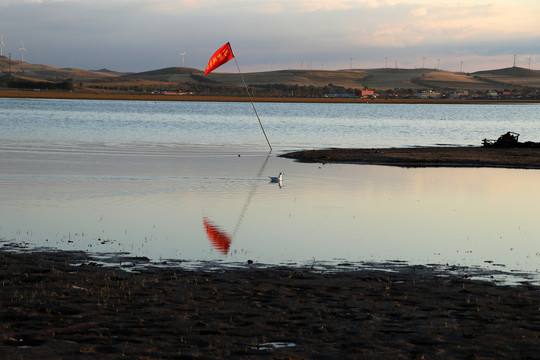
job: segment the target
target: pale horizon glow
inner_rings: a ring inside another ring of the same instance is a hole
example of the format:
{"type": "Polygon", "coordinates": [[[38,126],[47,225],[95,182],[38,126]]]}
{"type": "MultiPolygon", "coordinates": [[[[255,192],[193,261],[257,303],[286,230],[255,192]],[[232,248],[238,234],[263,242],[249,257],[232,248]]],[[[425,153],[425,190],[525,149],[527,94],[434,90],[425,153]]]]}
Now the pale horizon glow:
{"type": "MultiPolygon", "coordinates": [[[[30,63],[95,70],[104,68],[124,72],[145,71],[168,67],[181,66],[181,52],[185,52],[184,66],[203,70],[212,53],[225,43],[230,42],[243,71],[265,71],[285,69],[337,70],[354,68],[359,69],[390,67],[409,68],[439,68],[443,70],[472,72],[513,66],[516,54],[516,66],[539,70],[540,63],[540,2],[527,0],[474,0],[464,1],[432,0],[300,0],[294,1],[220,0],[9,0],[0,2],[0,34],[4,35],[3,55],[21,60],[19,49],[24,41],[24,60],[30,63]]],[[[219,71],[236,71],[234,64],[226,64],[219,71]]]]}

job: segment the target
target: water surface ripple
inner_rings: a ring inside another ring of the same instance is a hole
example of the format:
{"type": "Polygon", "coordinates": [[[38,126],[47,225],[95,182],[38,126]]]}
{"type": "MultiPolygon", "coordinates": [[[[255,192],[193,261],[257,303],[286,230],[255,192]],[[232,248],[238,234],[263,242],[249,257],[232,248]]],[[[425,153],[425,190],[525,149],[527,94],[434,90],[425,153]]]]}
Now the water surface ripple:
{"type": "Polygon", "coordinates": [[[275,151],[270,153],[249,103],[97,101],[0,99],[0,238],[5,242],[107,253],[120,251],[154,260],[169,259],[224,263],[309,264],[375,263],[389,261],[456,266],[472,266],[517,273],[526,272],[539,278],[540,258],[540,227],[536,218],[540,210],[540,170],[469,168],[404,168],[377,166],[302,164],[275,156],[285,151],[303,148],[417,146],[440,144],[478,145],[483,137],[494,137],[511,130],[522,134],[521,141],[540,140],[539,105],[493,105],[255,104],[275,151]],[[269,177],[285,172],[283,183],[270,183],[269,177]]]}

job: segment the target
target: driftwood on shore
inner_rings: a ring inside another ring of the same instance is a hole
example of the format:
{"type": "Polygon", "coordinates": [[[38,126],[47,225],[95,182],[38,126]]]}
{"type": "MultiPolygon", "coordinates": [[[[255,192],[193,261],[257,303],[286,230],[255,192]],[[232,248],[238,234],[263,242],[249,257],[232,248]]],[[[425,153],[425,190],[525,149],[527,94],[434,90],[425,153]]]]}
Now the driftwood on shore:
{"type": "Polygon", "coordinates": [[[513,132],[507,132],[499,137],[497,140],[483,139],[483,147],[500,148],[540,148],[540,143],[536,142],[529,141],[525,142],[519,142],[518,138],[520,134],[513,132]]]}

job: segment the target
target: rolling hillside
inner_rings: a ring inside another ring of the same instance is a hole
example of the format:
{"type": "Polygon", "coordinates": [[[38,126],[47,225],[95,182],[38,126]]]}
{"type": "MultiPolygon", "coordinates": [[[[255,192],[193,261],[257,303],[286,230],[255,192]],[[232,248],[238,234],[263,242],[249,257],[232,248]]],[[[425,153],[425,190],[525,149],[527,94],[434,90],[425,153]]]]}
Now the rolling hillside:
{"type": "Polygon", "coordinates": [[[72,79],[75,81],[84,81],[96,79],[115,78],[125,74],[106,71],[93,71],[69,68],[61,68],[38,64],[33,64],[15,60],[11,60],[4,56],[0,56],[0,71],[3,74],[8,74],[11,68],[12,74],[37,80],[56,81],[62,81],[68,79],[72,79]]]}
{"type": "MultiPolygon", "coordinates": [[[[476,90],[498,90],[530,87],[540,88],[540,71],[515,67],[511,68],[484,71],[468,74],[431,69],[397,69],[391,68],[340,70],[333,71],[313,70],[281,70],[261,72],[245,73],[244,78],[249,85],[277,84],[322,87],[330,84],[347,88],[368,88],[381,90],[398,88],[403,89],[453,89],[476,90]]],[[[173,67],[130,74],[117,73],[104,69],[95,71],[67,68],[62,68],[11,60],[11,70],[12,74],[29,79],[51,81],[64,81],[69,78],[78,83],[83,82],[87,84],[140,84],[187,83],[243,85],[239,73],[228,73],[214,72],[203,78],[202,70],[183,67],[173,67]]],[[[3,55],[0,59],[0,71],[6,76],[10,70],[10,60],[3,55]]]]}
{"type": "Polygon", "coordinates": [[[479,78],[487,80],[491,82],[507,84],[511,86],[526,86],[536,88],[540,88],[540,70],[533,70],[517,67],[511,67],[502,69],[476,72],[473,75],[479,78]]]}
{"type": "MultiPolygon", "coordinates": [[[[438,89],[489,90],[501,90],[507,88],[540,87],[540,71],[515,68],[485,71],[469,74],[430,69],[401,69],[384,68],[378,69],[341,70],[333,71],[309,70],[283,70],[248,73],[243,74],[246,82],[251,85],[274,84],[282,84],[319,87],[331,84],[348,88],[392,89],[396,88],[409,89],[423,89],[427,88],[438,89]]],[[[235,85],[242,85],[240,74],[214,72],[203,78],[203,72],[197,69],[172,67],[153,71],[131,74],[118,79],[188,82],[211,82],[235,85]]]]}

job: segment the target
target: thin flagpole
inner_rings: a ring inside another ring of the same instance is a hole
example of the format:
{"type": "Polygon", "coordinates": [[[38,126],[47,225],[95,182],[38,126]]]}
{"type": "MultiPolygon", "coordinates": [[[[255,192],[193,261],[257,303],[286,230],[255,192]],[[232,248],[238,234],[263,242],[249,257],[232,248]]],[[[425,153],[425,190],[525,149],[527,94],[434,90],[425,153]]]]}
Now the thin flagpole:
{"type": "Polygon", "coordinates": [[[234,58],[237,68],[242,80],[251,103],[263,133],[270,148],[270,151],[272,151],[272,147],[266,134],[256,109],[252,98],[247,85],[245,81],[235,56],[234,58]]]}

